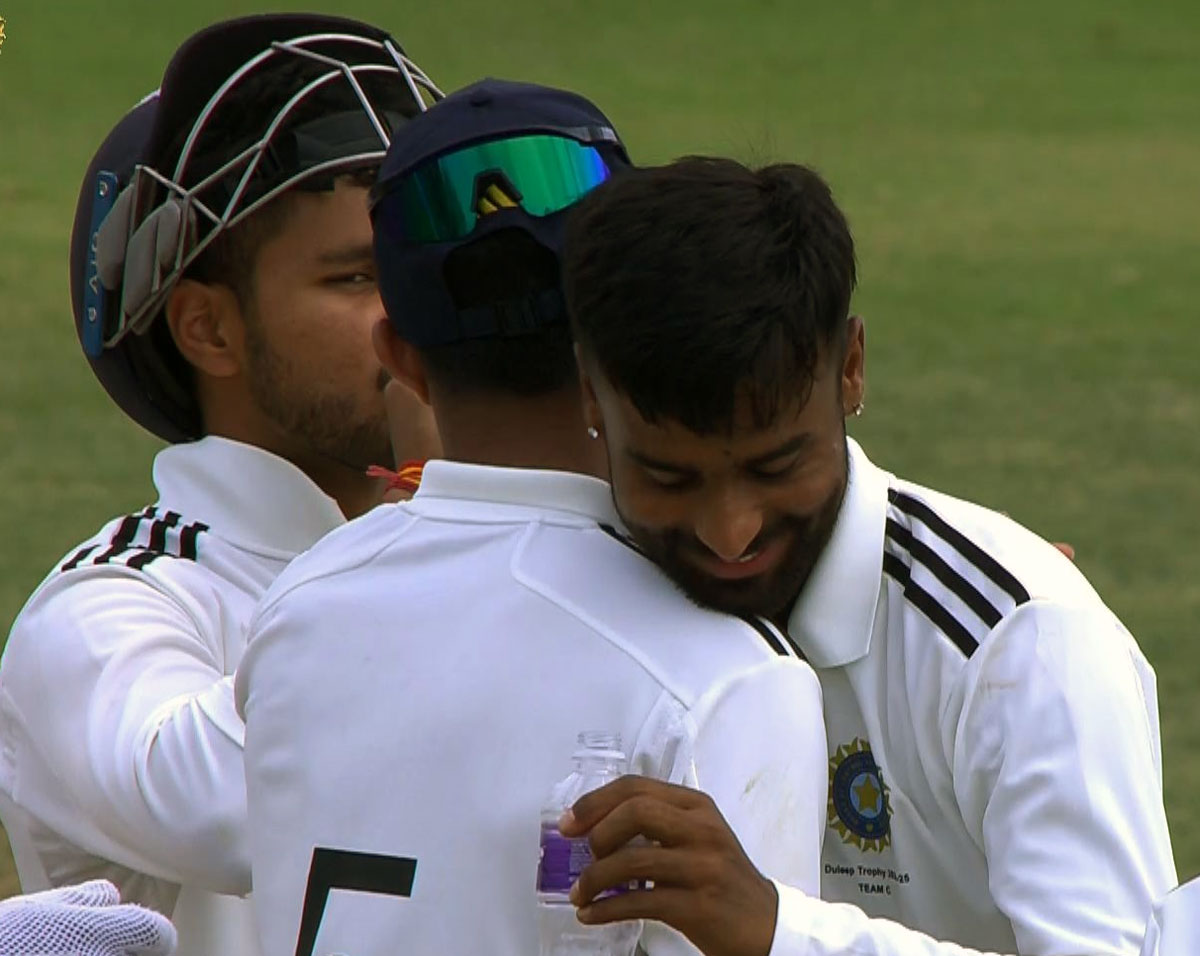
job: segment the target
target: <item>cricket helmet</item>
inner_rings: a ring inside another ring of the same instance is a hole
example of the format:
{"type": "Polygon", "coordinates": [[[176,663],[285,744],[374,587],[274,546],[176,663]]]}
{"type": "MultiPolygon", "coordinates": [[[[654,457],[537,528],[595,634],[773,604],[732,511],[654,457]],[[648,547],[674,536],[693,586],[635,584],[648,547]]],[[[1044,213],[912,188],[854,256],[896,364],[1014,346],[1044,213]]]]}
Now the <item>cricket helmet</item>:
{"type": "Polygon", "coordinates": [[[75,328],[90,366],[110,397],[135,421],[168,442],[191,441],[203,433],[189,367],[177,351],[161,315],[173,287],[217,237],[289,189],[326,187],[332,176],[380,164],[395,130],[443,95],[387,32],[354,20],[322,15],[285,14],[254,16],[216,23],[188,39],[169,62],[160,87],[120,120],[92,159],[81,187],[72,234],[70,272],[75,328]]]}

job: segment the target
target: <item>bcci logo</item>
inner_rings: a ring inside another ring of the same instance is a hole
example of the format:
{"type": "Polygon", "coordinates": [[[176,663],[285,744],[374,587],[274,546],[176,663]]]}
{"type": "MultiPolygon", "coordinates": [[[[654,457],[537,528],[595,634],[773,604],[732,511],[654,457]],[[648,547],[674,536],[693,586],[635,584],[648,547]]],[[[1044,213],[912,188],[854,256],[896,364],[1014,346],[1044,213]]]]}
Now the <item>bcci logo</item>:
{"type": "Polygon", "coordinates": [[[890,822],[891,812],[889,793],[867,742],[857,737],[853,742],[839,747],[830,762],[830,783],[828,813],[829,825],[836,829],[844,842],[857,845],[860,849],[880,852],[891,844],[890,822]]]}

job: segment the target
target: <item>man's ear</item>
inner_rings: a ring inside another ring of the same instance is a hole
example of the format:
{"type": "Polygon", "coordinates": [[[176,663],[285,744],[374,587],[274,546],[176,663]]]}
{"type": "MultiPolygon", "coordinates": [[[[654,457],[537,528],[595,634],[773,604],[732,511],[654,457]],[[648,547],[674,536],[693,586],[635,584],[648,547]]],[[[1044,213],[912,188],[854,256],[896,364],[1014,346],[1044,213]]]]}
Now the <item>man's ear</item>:
{"type": "Polygon", "coordinates": [[[245,322],[236,294],[225,285],[204,283],[185,278],[177,284],[169,296],[165,309],[166,319],[174,342],[183,357],[200,372],[215,378],[228,378],[236,375],[244,369],[246,347],[245,322]]]}
{"type": "Polygon", "coordinates": [[[419,351],[410,343],[399,337],[387,318],[380,318],[372,328],[372,342],[378,359],[391,376],[401,382],[417,395],[424,404],[430,404],[430,388],[428,379],[419,351]]]}
{"type": "Polygon", "coordinates": [[[844,414],[849,415],[861,412],[865,396],[865,325],[862,318],[853,314],[847,321],[847,346],[843,363],[841,379],[844,414]]]}
{"type": "Polygon", "coordinates": [[[599,433],[603,433],[603,416],[592,377],[579,345],[575,344],[574,348],[579,378],[584,422],[587,429],[594,429],[599,433]]]}

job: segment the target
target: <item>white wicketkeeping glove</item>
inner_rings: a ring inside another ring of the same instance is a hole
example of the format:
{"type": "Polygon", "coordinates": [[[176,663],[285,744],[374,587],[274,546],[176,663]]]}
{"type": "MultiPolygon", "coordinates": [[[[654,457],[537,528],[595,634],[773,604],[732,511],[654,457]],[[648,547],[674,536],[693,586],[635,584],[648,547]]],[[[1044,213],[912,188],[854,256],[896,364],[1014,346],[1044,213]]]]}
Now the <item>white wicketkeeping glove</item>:
{"type": "Polygon", "coordinates": [[[154,911],[131,904],[120,904],[118,889],[106,880],[94,881],[0,901],[0,956],[170,956],[176,948],[176,931],[168,920],[154,911]]]}

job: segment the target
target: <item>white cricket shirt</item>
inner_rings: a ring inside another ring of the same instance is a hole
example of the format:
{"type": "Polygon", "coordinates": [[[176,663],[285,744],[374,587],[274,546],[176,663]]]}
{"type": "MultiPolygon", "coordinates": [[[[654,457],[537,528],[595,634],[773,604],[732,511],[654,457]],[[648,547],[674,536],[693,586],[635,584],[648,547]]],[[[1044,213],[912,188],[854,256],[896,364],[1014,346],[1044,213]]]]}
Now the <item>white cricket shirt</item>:
{"type": "MultiPolygon", "coordinates": [[[[246,768],[256,912],[267,956],[309,954],[536,954],[535,878],[539,851],[539,810],[554,784],[568,773],[579,731],[620,732],[635,772],[698,786],[712,794],[762,871],[817,891],[825,802],[825,745],[817,682],[810,669],[749,623],[699,609],[684,598],[656,568],[608,530],[617,521],[607,483],[569,473],[484,467],[437,461],[428,464],[412,502],[381,507],[327,537],[282,574],[263,601],[235,687],[246,722],[246,768]]],[[[642,937],[650,953],[695,952],[682,938],[657,926],[642,937]]]]}
{"type": "Polygon", "coordinates": [[[344,520],[338,506],[293,465],[259,449],[222,438],[210,437],[160,451],[153,464],[158,503],[130,516],[115,519],[61,561],[30,598],[13,625],[0,669],[0,782],[6,827],[13,835],[22,883],[27,890],[103,877],[117,883],[124,897],[174,916],[180,927],[180,956],[229,952],[218,930],[226,919],[240,954],[254,945],[245,901],[205,897],[207,893],[236,894],[249,891],[241,722],[233,707],[232,675],[243,653],[250,613],[269,584],[294,556],[344,520]],[[200,924],[212,947],[197,948],[191,924],[200,924]]]}
{"type": "Polygon", "coordinates": [[[1132,638],[1078,571],[1057,549],[1002,515],[898,479],[877,469],[852,442],[850,484],[831,542],[791,614],[789,632],[820,676],[829,746],[829,814],[823,854],[822,897],[841,906],[783,889],[774,955],[947,956],[971,949],[1026,956],[1137,954],[1151,905],[1177,882],[1162,799],[1160,742],[1154,674],[1132,638]]]}
{"type": "Polygon", "coordinates": [[[1200,951],[1200,879],[1195,879],[1174,890],[1156,905],[1147,925],[1141,956],[1196,956],[1200,951]]]}

